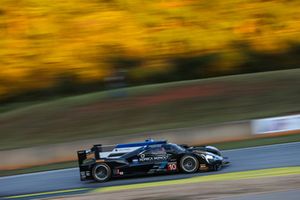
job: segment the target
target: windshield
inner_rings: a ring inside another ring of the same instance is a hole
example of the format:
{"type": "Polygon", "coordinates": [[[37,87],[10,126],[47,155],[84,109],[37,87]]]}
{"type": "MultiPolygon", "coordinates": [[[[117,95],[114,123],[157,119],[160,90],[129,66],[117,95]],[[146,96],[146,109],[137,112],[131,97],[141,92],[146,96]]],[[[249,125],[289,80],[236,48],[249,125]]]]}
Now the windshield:
{"type": "Polygon", "coordinates": [[[180,146],[181,145],[173,144],[174,147],[181,151],[185,151],[186,149],[180,146]]]}
{"type": "Polygon", "coordinates": [[[178,151],[183,152],[181,151],[185,151],[187,150],[182,147],[176,144],[168,143],[170,144],[165,145],[164,148],[168,151],[178,151]]]}

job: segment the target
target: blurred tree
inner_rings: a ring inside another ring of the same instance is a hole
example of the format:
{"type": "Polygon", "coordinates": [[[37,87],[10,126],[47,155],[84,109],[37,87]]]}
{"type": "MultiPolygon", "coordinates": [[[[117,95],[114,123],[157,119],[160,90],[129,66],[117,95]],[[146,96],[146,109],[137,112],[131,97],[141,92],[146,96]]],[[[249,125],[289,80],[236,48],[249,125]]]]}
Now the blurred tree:
{"type": "Polygon", "coordinates": [[[229,74],[284,69],[299,67],[299,61],[300,23],[300,1],[294,0],[287,1],[219,0],[213,1],[183,0],[89,0],[57,1],[49,0],[1,0],[0,15],[0,99],[7,97],[20,95],[27,92],[54,88],[59,94],[64,93],[83,92],[84,88],[88,85],[97,90],[100,82],[113,74],[116,68],[127,70],[128,81],[133,84],[208,77],[229,74]],[[93,82],[98,87],[91,86],[93,82]]]}

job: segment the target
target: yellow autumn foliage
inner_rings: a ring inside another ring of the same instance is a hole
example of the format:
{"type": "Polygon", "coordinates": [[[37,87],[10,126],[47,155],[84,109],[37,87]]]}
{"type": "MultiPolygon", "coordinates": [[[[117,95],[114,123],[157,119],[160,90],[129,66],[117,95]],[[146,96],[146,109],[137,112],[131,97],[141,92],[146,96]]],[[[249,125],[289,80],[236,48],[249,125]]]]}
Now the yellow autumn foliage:
{"type": "Polygon", "coordinates": [[[11,95],[34,89],[45,88],[55,85],[56,77],[62,74],[75,74],[80,81],[86,81],[101,80],[110,74],[114,66],[111,61],[115,56],[136,57],[143,60],[139,67],[132,71],[132,76],[136,78],[144,77],[149,73],[159,73],[169,71],[172,67],[168,60],[169,58],[188,54],[204,54],[208,52],[224,52],[216,62],[212,63],[220,70],[229,70],[239,65],[245,59],[244,54],[231,46],[236,42],[244,42],[258,52],[283,52],[288,50],[291,43],[300,43],[300,2],[296,0],[287,1],[279,0],[264,1],[260,0],[201,0],[85,0],[0,0],[0,96],[11,95]]]}

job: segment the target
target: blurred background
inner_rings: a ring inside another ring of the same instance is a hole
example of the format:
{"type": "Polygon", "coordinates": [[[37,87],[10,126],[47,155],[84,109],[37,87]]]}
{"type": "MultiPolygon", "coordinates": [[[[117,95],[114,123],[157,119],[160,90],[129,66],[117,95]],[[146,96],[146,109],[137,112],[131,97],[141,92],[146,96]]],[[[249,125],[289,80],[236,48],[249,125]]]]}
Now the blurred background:
{"type": "Polygon", "coordinates": [[[29,0],[1,0],[0,15],[0,54],[1,58],[0,85],[0,94],[1,102],[26,101],[102,90],[106,88],[110,77],[123,77],[126,84],[133,85],[203,78],[235,74],[299,68],[300,42],[299,12],[300,4],[298,0],[269,0],[265,1],[231,0],[226,1],[168,0],[143,1],[139,0],[75,0],[71,1],[29,0]]]}
{"type": "MultiPolygon", "coordinates": [[[[6,156],[9,150],[35,147],[70,142],[79,141],[66,156],[52,158],[51,163],[74,159],[73,150],[82,144],[88,144],[80,141],[95,138],[106,138],[106,142],[121,142],[138,138],[137,134],[143,137],[168,132],[165,136],[172,138],[172,132],[185,136],[177,129],[193,127],[189,131],[195,135],[186,141],[198,144],[209,142],[219,142],[253,138],[252,119],[299,114],[300,109],[300,1],[294,0],[200,0],[74,0],[70,1],[36,0],[0,0],[0,149],[6,156]],[[238,122],[240,129],[230,128],[225,131],[210,131],[217,134],[212,137],[204,127],[203,135],[194,133],[204,126],[221,127],[220,123],[234,123],[238,122]],[[116,136],[124,136],[127,140],[123,138],[107,140],[116,136]],[[241,120],[246,123],[240,127],[241,120]]],[[[297,125],[295,129],[283,128],[278,132],[291,133],[299,132],[297,125]]],[[[288,140],[299,141],[299,135],[292,134],[288,140]]],[[[57,148],[51,152],[61,155],[62,150],[57,148]]],[[[183,140],[178,136],[174,136],[172,141],[183,140]]],[[[294,125],[300,117],[293,117],[294,125]]],[[[277,142],[285,140],[280,137],[277,142]]],[[[12,168],[19,167],[8,165],[12,168]]]]}
{"type": "MultiPolygon", "coordinates": [[[[87,184],[79,181],[79,177],[76,150],[89,149],[94,144],[111,144],[142,141],[148,138],[165,139],[173,143],[193,145],[213,145],[223,150],[224,155],[229,157],[232,165],[218,172],[199,173],[190,175],[176,175],[114,181],[107,184],[113,186],[139,182],[146,187],[148,181],[171,180],[171,186],[164,186],[151,191],[143,190],[105,193],[101,198],[120,199],[142,196],[152,199],[175,199],[222,198],[227,195],[263,192],[276,190],[280,192],[248,199],[299,199],[300,147],[300,0],[82,0],[0,0],[0,199],[5,196],[9,198],[26,198],[81,193],[85,191],[102,191],[103,184],[87,184]],[[1,177],[38,171],[47,172],[19,176],[1,177]],[[284,144],[242,149],[240,148],[274,144],[284,144]],[[213,177],[214,182],[206,183],[213,177]],[[219,183],[215,180],[230,181],[219,183]],[[49,172],[54,169],[64,169],[49,172]]],[[[86,199],[100,198],[94,195],[86,199]]],[[[157,183],[149,183],[150,188],[157,183]]]]}

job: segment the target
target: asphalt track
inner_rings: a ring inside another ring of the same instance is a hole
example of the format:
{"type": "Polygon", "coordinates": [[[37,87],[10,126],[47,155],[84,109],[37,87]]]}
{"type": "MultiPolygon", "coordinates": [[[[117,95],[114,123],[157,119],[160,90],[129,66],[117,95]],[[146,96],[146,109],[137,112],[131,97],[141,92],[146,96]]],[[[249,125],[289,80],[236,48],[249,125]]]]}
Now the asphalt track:
{"type": "Polygon", "coordinates": [[[224,156],[230,157],[229,158],[231,165],[220,170],[222,171],[191,174],[184,174],[164,175],[150,176],[134,178],[126,178],[114,180],[106,183],[85,182],[81,182],[79,178],[79,173],[77,168],[66,169],[20,175],[4,177],[0,177],[0,197],[11,196],[15,195],[36,193],[61,190],[67,190],[77,188],[98,188],[108,186],[124,185],[128,184],[149,182],[167,180],[181,179],[196,176],[201,176],[211,174],[261,169],[281,167],[300,166],[300,142],[293,142],[295,143],[290,143],[264,146],[223,151],[224,156]]]}

